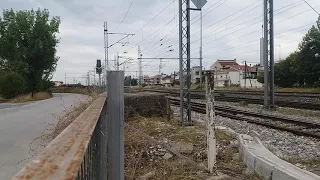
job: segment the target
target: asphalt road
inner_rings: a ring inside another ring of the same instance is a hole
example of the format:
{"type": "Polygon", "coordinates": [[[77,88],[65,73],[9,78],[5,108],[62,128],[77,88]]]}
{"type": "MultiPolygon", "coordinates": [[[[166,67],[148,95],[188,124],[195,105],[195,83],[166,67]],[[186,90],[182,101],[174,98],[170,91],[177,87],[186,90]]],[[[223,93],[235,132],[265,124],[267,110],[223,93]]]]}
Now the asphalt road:
{"type": "Polygon", "coordinates": [[[23,167],[27,163],[35,157],[38,153],[41,150],[52,140],[45,134],[50,134],[54,126],[57,122],[57,118],[64,115],[71,108],[83,101],[88,100],[88,96],[77,94],[53,94],[53,98],[46,100],[34,102],[15,104],[4,103],[0,104],[0,180],[4,180],[9,179],[23,167]]]}

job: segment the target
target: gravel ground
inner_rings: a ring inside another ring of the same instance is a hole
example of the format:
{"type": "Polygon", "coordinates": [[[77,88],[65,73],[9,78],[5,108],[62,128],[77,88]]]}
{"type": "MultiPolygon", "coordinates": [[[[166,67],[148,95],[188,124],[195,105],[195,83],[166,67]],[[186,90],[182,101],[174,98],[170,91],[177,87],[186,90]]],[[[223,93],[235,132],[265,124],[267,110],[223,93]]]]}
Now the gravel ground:
{"type": "MultiPolygon", "coordinates": [[[[217,116],[216,121],[216,126],[224,126],[229,127],[234,130],[238,133],[251,135],[252,131],[257,131],[260,135],[261,140],[267,148],[278,156],[282,158],[320,158],[320,140],[312,138],[297,136],[291,133],[286,132],[267,128],[263,126],[252,124],[245,122],[217,116]]],[[[200,121],[205,121],[205,115],[194,112],[192,112],[192,117],[200,121]]],[[[175,116],[179,116],[179,107],[172,107],[175,116]]]]}

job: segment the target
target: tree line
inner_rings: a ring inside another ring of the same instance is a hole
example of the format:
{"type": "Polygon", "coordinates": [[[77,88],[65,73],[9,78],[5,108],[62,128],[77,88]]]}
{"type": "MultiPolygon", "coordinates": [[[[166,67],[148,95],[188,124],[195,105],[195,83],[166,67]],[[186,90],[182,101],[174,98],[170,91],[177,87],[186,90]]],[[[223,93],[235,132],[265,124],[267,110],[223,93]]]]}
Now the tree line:
{"type": "Polygon", "coordinates": [[[50,17],[48,9],[40,10],[27,10],[15,11],[11,9],[9,10],[4,10],[2,16],[0,16],[0,95],[6,98],[11,98],[24,93],[32,93],[46,90],[53,85],[50,81],[55,70],[59,57],[56,56],[56,48],[59,42],[57,35],[59,32],[60,18],[55,16],[50,17]]]}
{"type": "MultiPolygon", "coordinates": [[[[290,54],[286,59],[281,60],[276,63],[274,67],[275,77],[275,85],[286,88],[291,87],[306,87],[311,88],[316,87],[320,87],[320,18],[319,16],[316,26],[312,26],[299,44],[298,49],[290,54]]],[[[260,73],[258,79],[259,82],[264,83],[263,74],[264,73],[260,73]]]]}

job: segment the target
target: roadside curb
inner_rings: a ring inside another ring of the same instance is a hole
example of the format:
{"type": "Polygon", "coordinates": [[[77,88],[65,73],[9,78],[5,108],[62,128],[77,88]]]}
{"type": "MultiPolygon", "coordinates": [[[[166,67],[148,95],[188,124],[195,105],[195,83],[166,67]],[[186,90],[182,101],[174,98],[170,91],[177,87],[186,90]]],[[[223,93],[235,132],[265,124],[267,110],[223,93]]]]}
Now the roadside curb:
{"type": "Polygon", "coordinates": [[[308,171],[302,169],[298,167],[279,158],[271,152],[264,146],[259,138],[259,134],[253,131],[253,137],[245,134],[239,134],[235,133],[232,129],[224,127],[218,127],[216,128],[236,135],[238,139],[239,143],[239,150],[241,155],[243,159],[244,164],[248,167],[249,170],[269,180],[320,180],[320,176],[319,176],[308,171]]]}

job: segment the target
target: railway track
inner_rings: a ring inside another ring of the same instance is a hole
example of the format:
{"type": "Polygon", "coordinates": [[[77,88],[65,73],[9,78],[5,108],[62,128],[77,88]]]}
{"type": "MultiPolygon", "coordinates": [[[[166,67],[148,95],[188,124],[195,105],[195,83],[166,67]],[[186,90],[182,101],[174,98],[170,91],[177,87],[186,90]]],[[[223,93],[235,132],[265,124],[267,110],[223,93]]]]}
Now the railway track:
{"type": "MultiPolygon", "coordinates": [[[[275,103],[277,106],[295,108],[312,110],[320,110],[320,103],[301,102],[289,101],[275,100],[275,103]]],[[[221,93],[216,93],[215,96],[215,100],[220,101],[235,102],[239,102],[244,101],[250,104],[257,104],[262,105],[264,104],[264,100],[262,99],[253,98],[235,97],[230,97],[221,95],[221,93]]],[[[147,90],[151,92],[156,92],[168,94],[171,96],[179,96],[179,92],[173,91],[153,90],[147,90]]],[[[191,98],[196,99],[202,99],[205,97],[205,93],[193,92],[191,94],[191,98]]]]}
{"type": "MultiPolygon", "coordinates": [[[[297,119],[280,116],[266,114],[236,109],[229,106],[215,106],[215,113],[220,116],[225,117],[232,119],[243,121],[264,126],[271,128],[289,132],[302,136],[306,136],[315,138],[320,139],[320,122],[316,122],[308,120],[297,119]],[[250,118],[250,117],[255,117],[258,119],[250,118]]],[[[191,109],[196,112],[204,114],[206,113],[206,104],[191,102],[191,109]]],[[[180,100],[178,99],[169,98],[172,104],[178,106],[180,105],[180,100]]]]}

